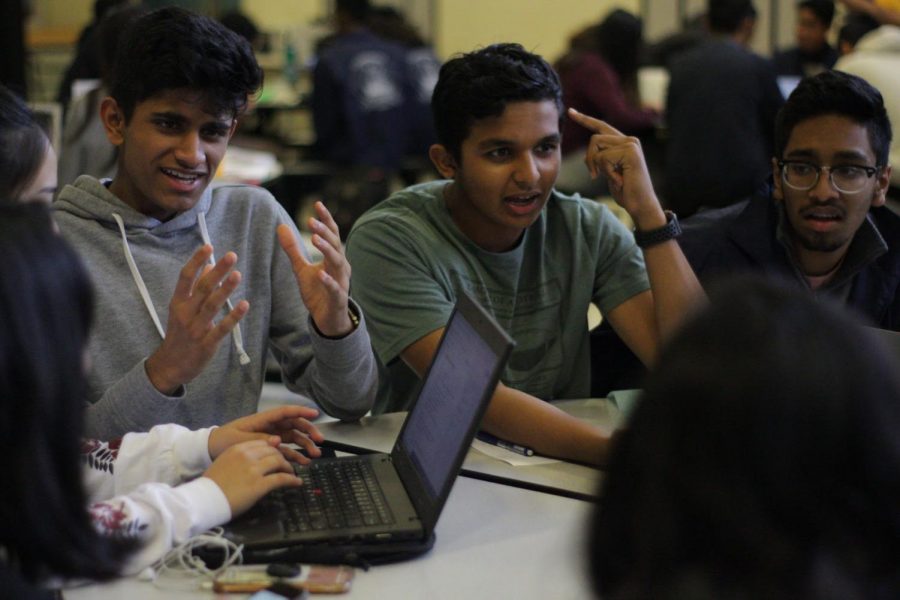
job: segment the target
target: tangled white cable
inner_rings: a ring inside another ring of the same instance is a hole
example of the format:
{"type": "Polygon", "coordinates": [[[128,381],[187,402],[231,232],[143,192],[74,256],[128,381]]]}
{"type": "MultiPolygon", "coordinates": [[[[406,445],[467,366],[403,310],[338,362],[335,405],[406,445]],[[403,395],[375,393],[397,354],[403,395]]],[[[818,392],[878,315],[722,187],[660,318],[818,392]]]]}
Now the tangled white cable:
{"type": "Polygon", "coordinates": [[[147,575],[142,574],[143,578],[150,579],[157,588],[187,590],[196,589],[205,583],[209,583],[218,575],[230,566],[241,563],[243,546],[226,539],[221,528],[214,528],[206,532],[190,538],[172,549],[155,563],[147,575]],[[223,562],[217,569],[210,569],[200,557],[194,554],[194,550],[200,547],[210,547],[222,549],[223,562]],[[162,577],[170,581],[163,583],[162,577]]]}

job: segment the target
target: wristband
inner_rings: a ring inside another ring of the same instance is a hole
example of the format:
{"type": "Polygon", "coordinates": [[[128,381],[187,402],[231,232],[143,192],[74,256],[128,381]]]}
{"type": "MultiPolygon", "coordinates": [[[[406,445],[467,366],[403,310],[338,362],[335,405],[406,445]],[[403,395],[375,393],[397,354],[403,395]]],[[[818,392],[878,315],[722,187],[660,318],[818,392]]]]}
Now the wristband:
{"type": "Polygon", "coordinates": [[[352,308],[348,305],[348,316],[351,322],[351,329],[347,333],[336,336],[329,336],[324,334],[319,330],[314,321],[311,320],[316,331],[322,338],[330,340],[338,340],[348,336],[360,326],[360,318],[352,308]]]}
{"type": "Polygon", "coordinates": [[[666,225],[658,228],[647,231],[640,231],[635,228],[634,237],[636,245],[643,249],[674,239],[682,233],[682,229],[674,212],[667,210],[665,212],[667,220],[666,225]]]}

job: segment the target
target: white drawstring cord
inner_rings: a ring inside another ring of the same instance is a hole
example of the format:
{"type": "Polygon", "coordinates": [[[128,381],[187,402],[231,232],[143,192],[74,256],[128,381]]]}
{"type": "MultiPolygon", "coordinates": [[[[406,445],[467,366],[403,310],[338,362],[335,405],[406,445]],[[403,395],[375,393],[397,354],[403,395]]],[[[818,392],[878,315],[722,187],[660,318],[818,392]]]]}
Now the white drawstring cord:
{"type": "MultiPolygon", "coordinates": [[[[239,355],[239,361],[241,365],[248,365],[251,361],[249,355],[245,352],[240,325],[236,324],[232,331],[232,337],[235,348],[239,355]]],[[[198,222],[200,229],[202,238],[205,244],[212,245],[209,235],[205,219],[205,214],[202,212],[198,212],[198,222]]],[[[230,312],[234,309],[230,299],[226,299],[226,304],[230,312]]],[[[209,264],[215,266],[216,263],[214,255],[210,255],[209,264]]]]}
{"type": "MultiPolygon", "coordinates": [[[[118,213],[111,213],[117,223],[120,231],[125,256],[134,281],[138,288],[144,303],[161,337],[165,339],[165,332],[162,326],[145,284],[134,260],[128,244],[123,220],[118,213]]],[[[239,356],[240,365],[248,365],[251,361],[243,346],[242,335],[238,324],[232,331],[232,339],[239,356]]],[[[205,244],[211,244],[203,213],[197,214],[201,232],[201,236],[205,244]]],[[[229,311],[233,310],[233,306],[230,300],[226,300],[229,311]]],[[[215,265],[215,259],[211,255],[210,264],[215,265]]]]}
{"type": "Polygon", "coordinates": [[[137,267],[127,242],[126,234],[123,221],[119,214],[113,213],[111,214],[116,221],[120,231],[125,256],[134,281],[138,288],[144,303],[162,339],[165,339],[165,333],[151,299],[147,288],[137,267]]]}

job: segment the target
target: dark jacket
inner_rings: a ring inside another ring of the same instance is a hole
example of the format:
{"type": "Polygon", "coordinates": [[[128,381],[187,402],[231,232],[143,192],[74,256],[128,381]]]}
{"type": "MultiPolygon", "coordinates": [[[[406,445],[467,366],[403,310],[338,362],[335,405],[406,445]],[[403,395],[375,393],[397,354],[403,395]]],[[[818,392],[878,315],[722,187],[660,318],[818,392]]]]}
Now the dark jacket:
{"type": "Polygon", "coordinates": [[[379,167],[390,171],[397,168],[409,144],[409,120],[407,103],[411,93],[403,48],[397,44],[382,39],[367,30],[337,35],[320,54],[314,71],[313,90],[311,102],[318,149],[326,160],[349,166],[379,167]]]}
{"type": "MultiPolygon", "coordinates": [[[[679,242],[689,262],[704,286],[724,276],[749,271],[754,271],[800,283],[792,267],[786,250],[776,238],[778,208],[774,201],[765,197],[755,197],[726,208],[702,212],[684,221],[682,235],[679,242]]],[[[900,228],[900,217],[884,206],[870,209],[869,217],[888,245],[888,251],[867,265],[853,278],[847,303],[879,328],[900,331],[900,228]]]]}
{"type": "Polygon", "coordinates": [[[766,180],[771,170],[770,159],[773,154],[773,136],[775,116],[783,101],[771,62],[730,41],[720,38],[713,38],[678,56],[672,63],[666,106],[668,133],[665,169],[665,204],[682,217],[687,217],[702,207],[724,207],[754,194],[766,180]]]}
{"type": "Polygon", "coordinates": [[[837,50],[827,43],[822,50],[814,54],[805,54],[797,47],[776,53],[773,57],[773,63],[778,76],[788,76],[803,77],[816,74],[821,71],[832,69],[839,56],[837,50]]]}

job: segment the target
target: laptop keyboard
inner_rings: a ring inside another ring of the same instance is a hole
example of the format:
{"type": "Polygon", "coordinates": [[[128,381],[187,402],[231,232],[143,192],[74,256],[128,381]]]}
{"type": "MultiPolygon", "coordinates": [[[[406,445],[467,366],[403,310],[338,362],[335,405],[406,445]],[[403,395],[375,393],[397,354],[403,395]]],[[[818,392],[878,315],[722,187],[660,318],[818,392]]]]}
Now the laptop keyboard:
{"type": "Polygon", "coordinates": [[[376,480],[371,463],[363,461],[341,460],[321,463],[314,462],[306,466],[294,465],[295,473],[305,481],[301,487],[282,488],[270,494],[270,499],[279,507],[285,531],[290,533],[361,526],[390,525],[394,520],[376,480]]]}

